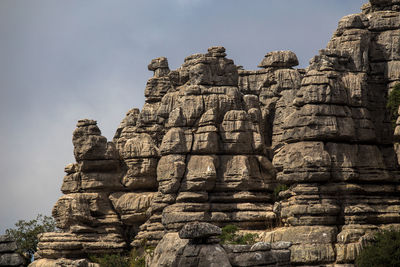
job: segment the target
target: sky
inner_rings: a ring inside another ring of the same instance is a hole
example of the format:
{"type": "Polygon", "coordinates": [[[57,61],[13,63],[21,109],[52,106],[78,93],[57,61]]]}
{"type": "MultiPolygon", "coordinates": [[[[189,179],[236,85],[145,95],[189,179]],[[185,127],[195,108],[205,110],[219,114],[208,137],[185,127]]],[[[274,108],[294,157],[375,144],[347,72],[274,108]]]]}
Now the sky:
{"type": "Polygon", "coordinates": [[[19,220],[31,220],[38,214],[50,215],[53,206],[61,195],[60,189],[64,173],[64,166],[73,162],[72,134],[78,119],[87,118],[96,119],[104,136],[111,140],[118,125],[128,110],[134,107],[142,108],[144,101],[144,90],[146,82],[153,74],[146,67],[154,57],[167,56],[171,69],[176,69],[182,64],[185,57],[195,53],[205,53],[210,46],[221,45],[225,47],[229,58],[246,69],[256,69],[265,54],[275,50],[292,50],[297,54],[301,67],[306,67],[310,59],[326,46],[337,26],[339,19],[346,15],[360,12],[360,7],[367,0],[252,0],[248,1],[228,0],[71,0],[65,1],[43,0],[30,1],[17,0],[0,0],[0,219],[0,234],[19,220]]]}

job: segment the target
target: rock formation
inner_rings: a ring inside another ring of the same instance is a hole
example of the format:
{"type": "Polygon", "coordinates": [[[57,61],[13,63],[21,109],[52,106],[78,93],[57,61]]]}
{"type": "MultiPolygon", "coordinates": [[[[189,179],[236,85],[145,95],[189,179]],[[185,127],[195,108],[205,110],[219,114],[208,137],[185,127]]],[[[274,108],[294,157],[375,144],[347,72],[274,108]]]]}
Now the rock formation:
{"type": "Polygon", "coordinates": [[[24,258],[19,254],[16,252],[17,248],[16,244],[13,240],[8,237],[4,235],[0,235],[0,266],[12,266],[19,267],[26,266],[24,258]]]}
{"type": "Polygon", "coordinates": [[[179,232],[179,237],[177,233],[167,233],[160,242],[156,249],[149,265],[151,267],[173,267],[188,266],[211,267],[227,267],[256,266],[273,267],[277,266],[286,267],[290,267],[290,242],[278,242],[273,244],[262,242],[255,243],[254,245],[220,245],[217,236],[221,234],[221,229],[211,224],[205,223],[187,223],[179,232]]]}
{"type": "MultiPolygon", "coordinates": [[[[373,0],[363,6],[361,13],[344,17],[326,48],[313,58],[306,69],[294,69],[298,62],[296,55],[290,51],[269,52],[259,64],[260,70],[250,71],[239,68],[227,57],[223,47],[210,47],[207,53],[188,56],[178,70],[170,70],[165,57],[153,59],[147,68],[155,74],[146,84],[144,108],[130,110],[119,126],[112,141],[108,143],[93,120],[80,120],[73,135],[74,152],[76,163],[68,165],[61,190],[65,194],[55,205],[53,215],[63,233],[46,233],[41,236],[36,259],[79,259],[91,254],[117,253],[142,244],[153,245],[173,239],[184,247],[188,244],[178,240],[176,233],[189,222],[205,222],[220,226],[236,223],[241,229],[255,231],[268,243],[291,242],[291,264],[299,266],[317,266],[333,264],[351,264],[373,231],[382,228],[400,226],[399,165],[400,130],[393,131],[386,105],[388,93],[400,79],[400,2],[396,0],[373,0]],[[279,193],[278,199],[273,193],[279,184],[286,184],[288,189],[279,193]]],[[[235,250],[225,249],[231,263],[235,250]]]]}

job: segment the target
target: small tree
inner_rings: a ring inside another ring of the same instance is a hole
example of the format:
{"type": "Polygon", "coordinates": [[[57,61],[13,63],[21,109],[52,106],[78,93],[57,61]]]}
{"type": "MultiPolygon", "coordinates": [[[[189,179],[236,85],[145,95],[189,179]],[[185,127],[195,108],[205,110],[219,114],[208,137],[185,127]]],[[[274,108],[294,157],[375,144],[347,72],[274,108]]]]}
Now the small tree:
{"type": "Polygon", "coordinates": [[[376,234],[372,243],[368,245],[361,251],[356,260],[356,267],[392,267],[400,266],[400,231],[391,229],[387,230],[381,231],[376,234]]]}
{"type": "Polygon", "coordinates": [[[37,251],[38,237],[40,233],[56,231],[56,227],[54,219],[52,217],[39,214],[35,219],[28,221],[20,220],[15,224],[15,228],[11,228],[6,230],[6,235],[16,241],[17,247],[17,251],[22,255],[29,261],[31,260],[33,255],[37,251]]]}
{"type": "Polygon", "coordinates": [[[400,105],[400,83],[396,83],[391,92],[389,93],[386,107],[388,110],[390,114],[390,119],[391,119],[393,130],[396,126],[396,122],[398,115],[398,109],[400,105]]]}

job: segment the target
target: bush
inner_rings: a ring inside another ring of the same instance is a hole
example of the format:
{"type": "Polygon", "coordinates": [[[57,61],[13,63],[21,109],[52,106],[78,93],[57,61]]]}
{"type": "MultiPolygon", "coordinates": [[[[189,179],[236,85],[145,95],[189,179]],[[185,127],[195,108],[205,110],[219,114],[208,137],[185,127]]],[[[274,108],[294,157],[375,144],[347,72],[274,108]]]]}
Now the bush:
{"type": "Polygon", "coordinates": [[[137,249],[133,249],[131,252],[130,261],[130,267],[145,267],[146,265],[146,258],[149,258],[147,257],[148,255],[151,259],[153,257],[155,248],[156,247],[148,246],[144,244],[143,246],[137,249]]]}
{"type": "Polygon", "coordinates": [[[146,267],[146,257],[148,256],[152,257],[154,252],[155,248],[145,245],[141,246],[143,247],[133,249],[130,254],[107,254],[99,256],[97,255],[90,255],[89,260],[95,263],[98,263],[102,267],[146,267]]]}
{"type": "Polygon", "coordinates": [[[6,229],[6,235],[15,240],[17,247],[17,252],[23,255],[29,262],[32,258],[37,249],[38,239],[38,235],[45,232],[53,232],[57,230],[54,219],[52,217],[46,216],[39,214],[35,219],[28,221],[20,220],[15,224],[15,228],[6,229]]]}
{"type": "Polygon", "coordinates": [[[275,188],[273,193],[273,197],[275,201],[278,200],[279,196],[279,193],[283,191],[285,191],[289,189],[287,185],[283,184],[278,184],[275,188]]]}
{"type": "Polygon", "coordinates": [[[253,244],[255,243],[255,239],[259,236],[256,234],[249,234],[251,233],[245,234],[237,234],[238,228],[237,226],[233,225],[228,225],[222,228],[222,234],[220,235],[221,243],[224,244],[240,244],[244,245],[253,244]]]}
{"type": "Polygon", "coordinates": [[[396,127],[396,122],[398,115],[398,109],[400,105],[400,83],[397,83],[389,94],[388,97],[388,99],[386,107],[389,112],[392,125],[393,129],[396,127]]]}
{"type": "Polygon", "coordinates": [[[106,254],[104,255],[99,256],[95,256],[93,255],[89,256],[89,260],[95,263],[97,263],[102,267],[130,267],[130,261],[129,257],[119,254],[106,254]]]}
{"type": "Polygon", "coordinates": [[[356,260],[356,266],[361,267],[391,267],[400,266],[400,231],[391,229],[378,232],[374,237],[374,241],[365,247],[360,253],[356,260]]]}

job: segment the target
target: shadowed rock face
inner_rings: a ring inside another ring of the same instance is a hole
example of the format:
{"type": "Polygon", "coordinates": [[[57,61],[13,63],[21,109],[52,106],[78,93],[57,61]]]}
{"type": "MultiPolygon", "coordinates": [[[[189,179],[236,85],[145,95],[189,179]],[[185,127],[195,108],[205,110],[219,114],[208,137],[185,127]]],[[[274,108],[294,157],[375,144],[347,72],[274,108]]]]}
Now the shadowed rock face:
{"type": "Polygon", "coordinates": [[[26,266],[25,260],[24,259],[21,255],[16,252],[17,248],[15,241],[4,235],[0,235],[0,266],[12,266],[19,267],[26,266]]]}
{"type": "Polygon", "coordinates": [[[112,142],[107,142],[93,120],[80,120],[73,135],[75,163],[67,166],[62,189],[64,194],[55,205],[53,215],[63,233],[49,233],[42,235],[37,256],[50,259],[65,258],[82,258],[89,254],[95,254],[119,252],[147,241],[147,245],[156,245],[167,232],[177,232],[186,224],[192,222],[206,222],[221,226],[234,223],[244,230],[257,230],[262,240],[268,242],[291,241],[291,262],[297,265],[342,264],[353,263],[356,256],[372,232],[380,228],[396,226],[400,223],[399,172],[398,150],[400,137],[400,126],[393,132],[386,105],[388,93],[400,79],[400,3],[396,0],[372,0],[362,7],[362,13],[344,17],[326,48],[311,60],[308,69],[293,69],[298,63],[296,55],[288,50],[268,53],[260,63],[260,70],[252,71],[239,69],[227,58],[224,47],[210,47],[207,53],[188,56],[178,70],[169,70],[167,58],[153,59],[148,67],[155,74],[147,83],[145,91],[146,100],[143,108],[130,110],[119,126],[112,142]],[[278,184],[286,184],[288,189],[280,193],[278,198],[272,193],[278,184]]]}
{"type": "Polygon", "coordinates": [[[221,229],[217,226],[206,223],[200,223],[196,222],[186,224],[179,232],[179,237],[177,233],[170,233],[166,234],[155,249],[153,257],[148,261],[148,266],[153,267],[207,266],[223,267],[242,266],[256,266],[273,267],[275,266],[290,267],[290,242],[278,242],[273,244],[262,242],[258,242],[252,245],[219,245],[217,235],[221,233],[221,229]]]}

